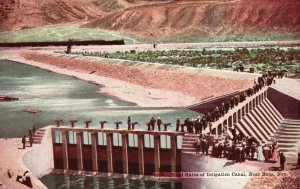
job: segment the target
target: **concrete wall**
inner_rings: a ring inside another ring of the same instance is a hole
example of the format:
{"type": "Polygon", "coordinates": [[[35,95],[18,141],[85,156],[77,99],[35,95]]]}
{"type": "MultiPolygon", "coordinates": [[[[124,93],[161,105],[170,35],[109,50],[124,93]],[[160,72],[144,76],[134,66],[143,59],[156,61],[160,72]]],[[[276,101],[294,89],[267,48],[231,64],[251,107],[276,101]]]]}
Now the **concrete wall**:
{"type": "Polygon", "coordinates": [[[277,90],[272,88],[269,88],[267,97],[281,114],[284,118],[295,119],[300,119],[300,101],[277,90]]]}
{"type": "MultiPolygon", "coordinates": [[[[114,173],[123,173],[122,154],[122,146],[112,146],[112,157],[113,161],[114,173]]],[[[128,156],[129,170],[129,174],[138,174],[138,147],[128,147],[128,156]]],[[[150,176],[154,171],[154,148],[144,148],[145,174],[150,176]]],[[[160,149],[160,153],[161,171],[164,172],[171,172],[171,159],[170,161],[171,153],[171,149],[160,149]]],[[[99,172],[107,172],[107,155],[106,146],[102,146],[98,145],[97,147],[98,161],[99,168],[98,169],[99,172]]],[[[92,152],[91,145],[82,145],[82,151],[84,155],[83,158],[83,163],[84,171],[92,171],[92,152]]],[[[68,152],[69,170],[77,170],[77,153],[76,144],[68,144],[68,152]]],[[[55,144],[53,149],[54,155],[55,169],[63,169],[62,144],[55,144]]],[[[181,167],[181,152],[178,148],[177,152],[176,167],[177,171],[180,171],[181,167]]]]}
{"type": "Polygon", "coordinates": [[[28,169],[30,170],[33,175],[39,178],[47,174],[49,174],[54,167],[53,158],[53,151],[52,144],[51,131],[49,127],[45,127],[46,130],[41,143],[42,144],[38,145],[34,144],[34,147],[23,156],[23,162],[28,169]]]}

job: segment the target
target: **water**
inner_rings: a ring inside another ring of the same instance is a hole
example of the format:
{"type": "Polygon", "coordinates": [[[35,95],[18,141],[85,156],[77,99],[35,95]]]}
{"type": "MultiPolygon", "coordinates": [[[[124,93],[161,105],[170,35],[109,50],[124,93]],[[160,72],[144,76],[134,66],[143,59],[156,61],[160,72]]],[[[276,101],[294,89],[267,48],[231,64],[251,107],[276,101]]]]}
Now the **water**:
{"type": "Polygon", "coordinates": [[[161,117],[164,122],[171,122],[174,126],[177,116],[186,117],[198,117],[197,113],[184,109],[168,109],[160,110],[148,108],[142,108],[132,103],[122,101],[115,98],[99,92],[99,86],[71,77],[54,73],[49,71],[18,63],[4,60],[0,60],[0,94],[11,96],[19,98],[19,101],[5,102],[0,102],[0,138],[7,137],[21,137],[28,134],[28,128],[36,124],[38,128],[53,124],[55,120],[60,119],[64,120],[64,125],[70,125],[69,120],[73,119],[80,120],[74,126],[84,126],[84,120],[93,120],[91,127],[99,127],[99,120],[106,120],[111,123],[105,125],[114,128],[114,122],[120,120],[124,123],[121,127],[126,128],[127,117],[131,116],[132,122],[136,121],[141,124],[135,128],[146,128],[145,122],[151,119],[152,116],[157,117],[161,117]],[[33,108],[43,111],[35,114],[21,111],[28,108],[33,108]]]}
{"type": "MultiPolygon", "coordinates": [[[[64,119],[64,125],[69,125],[68,120],[75,119],[80,120],[75,126],[84,125],[83,120],[93,120],[91,127],[99,127],[99,120],[106,120],[109,122],[108,127],[114,127],[113,122],[120,120],[124,123],[122,127],[126,127],[127,116],[131,116],[132,122],[137,121],[141,124],[137,128],[146,128],[145,122],[151,119],[152,116],[157,117],[161,117],[164,122],[171,122],[174,127],[176,119],[179,115],[183,119],[186,117],[197,117],[199,114],[185,109],[160,109],[142,108],[133,103],[125,102],[99,92],[99,86],[71,77],[58,74],[45,70],[22,64],[5,60],[0,60],[0,94],[11,96],[19,98],[19,101],[5,102],[0,102],[0,138],[21,137],[28,134],[28,128],[36,124],[38,128],[53,124],[55,119],[64,119]],[[40,109],[42,112],[34,114],[21,111],[28,108],[40,109]]],[[[180,182],[158,182],[143,180],[136,180],[120,178],[100,177],[93,177],[80,175],[62,174],[50,174],[40,179],[48,188],[122,188],[126,189],[131,188],[154,188],[158,189],[169,188],[181,188],[180,182]]]]}
{"type": "Polygon", "coordinates": [[[159,181],[143,180],[139,179],[117,178],[94,176],[75,175],[69,174],[49,174],[49,175],[42,177],[41,180],[49,189],[107,189],[181,189],[181,183],[177,181],[167,182],[159,181]]]}

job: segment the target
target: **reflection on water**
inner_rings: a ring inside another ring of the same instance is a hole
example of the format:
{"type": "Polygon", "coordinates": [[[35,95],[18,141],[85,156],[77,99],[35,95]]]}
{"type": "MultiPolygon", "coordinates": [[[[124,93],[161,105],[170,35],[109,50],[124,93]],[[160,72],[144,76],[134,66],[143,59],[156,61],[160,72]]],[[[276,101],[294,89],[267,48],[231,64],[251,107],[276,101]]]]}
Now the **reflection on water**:
{"type": "MultiPolygon", "coordinates": [[[[45,70],[22,64],[4,60],[0,60],[0,94],[3,94],[16,97],[20,99],[19,101],[5,102],[0,102],[0,137],[20,137],[28,133],[28,128],[35,124],[39,127],[43,127],[52,124],[57,119],[64,119],[64,125],[70,125],[67,120],[75,119],[80,120],[75,126],[84,125],[83,120],[93,120],[91,127],[99,127],[99,121],[106,120],[110,123],[105,127],[114,127],[114,122],[118,120],[123,121],[121,128],[126,128],[126,121],[128,116],[131,116],[132,121],[136,121],[141,124],[136,129],[146,129],[145,122],[151,119],[152,116],[156,117],[160,117],[166,122],[170,122],[174,125],[177,117],[181,116],[183,120],[186,117],[197,117],[196,113],[183,109],[166,109],[162,110],[158,109],[140,108],[136,104],[125,102],[104,94],[99,93],[99,86],[71,77],[58,74],[45,70]],[[28,108],[40,109],[42,113],[33,114],[21,111],[28,108]]],[[[171,129],[175,129],[173,126],[171,129]]]]}
{"type": "Polygon", "coordinates": [[[49,175],[42,177],[41,180],[49,189],[97,189],[101,188],[106,189],[181,189],[181,184],[177,181],[168,182],[160,181],[153,181],[141,179],[116,178],[107,177],[93,176],[78,175],[68,174],[49,174],[49,175]]]}

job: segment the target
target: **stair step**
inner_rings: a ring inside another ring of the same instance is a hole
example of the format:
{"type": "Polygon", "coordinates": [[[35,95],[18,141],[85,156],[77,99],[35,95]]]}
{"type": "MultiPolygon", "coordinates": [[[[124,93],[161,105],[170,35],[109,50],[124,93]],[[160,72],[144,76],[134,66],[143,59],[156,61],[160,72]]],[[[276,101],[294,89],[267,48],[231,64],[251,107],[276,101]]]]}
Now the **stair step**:
{"type": "Polygon", "coordinates": [[[298,123],[300,124],[300,120],[292,119],[288,119],[284,118],[283,121],[283,122],[287,122],[298,123]]]}
{"type": "Polygon", "coordinates": [[[189,146],[193,146],[194,143],[182,143],[182,145],[184,145],[187,146],[185,145],[189,146]]]}
{"type": "Polygon", "coordinates": [[[35,134],[34,137],[43,137],[44,135],[39,134],[35,134]]]}
{"type": "Polygon", "coordinates": [[[192,147],[193,147],[193,144],[184,144],[183,142],[182,147],[183,148],[185,147],[183,146],[192,147]]]}
{"type": "Polygon", "coordinates": [[[279,131],[278,129],[276,133],[284,133],[296,135],[294,134],[300,134],[300,130],[294,130],[290,131],[290,130],[279,129],[279,131]]]}
{"type": "Polygon", "coordinates": [[[285,141],[285,140],[292,141],[298,141],[299,139],[299,137],[275,137],[274,138],[278,140],[276,141],[282,141],[280,140],[285,141]]]}
{"type": "Polygon", "coordinates": [[[183,140],[195,140],[199,137],[183,137],[183,140]]]}
{"type": "Polygon", "coordinates": [[[298,139],[277,139],[276,141],[279,143],[295,143],[295,145],[298,141],[298,139]]]}
{"type": "Polygon", "coordinates": [[[280,148],[279,147],[280,151],[285,152],[297,152],[297,150],[296,149],[286,148],[280,148]]]}
{"type": "Polygon", "coordinates": [[[279,147],[295,147],[295,144],[293,144],[287,143],[289,144],[285,143],[279,143],[279,145],[278,143],[279,147]]]}
{"type": "Polygon", "coordinates": [[[295,131],[296,132],[300,130],[297,128],[290,128],[282,127],[277,130],[291,131],[295,131]]]}
{"type": "Polygon", "coordinates": [[[182,152],[180,153],[192,154],[196,154],[196,152],[182,152]]]}
{"type": "Polygon", "coordinates": [[[183,138],[183,140],[188,140],[186,141],[195,140],[198,138],[196,137],[194,138],[183,138]]]}

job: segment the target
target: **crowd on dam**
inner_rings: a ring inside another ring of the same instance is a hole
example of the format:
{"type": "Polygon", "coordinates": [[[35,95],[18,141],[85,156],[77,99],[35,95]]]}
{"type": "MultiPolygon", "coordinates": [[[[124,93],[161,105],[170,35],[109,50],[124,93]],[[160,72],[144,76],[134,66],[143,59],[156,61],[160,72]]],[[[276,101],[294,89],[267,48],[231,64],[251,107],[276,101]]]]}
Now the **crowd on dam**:
{"type": "MultiPolygon", "coordinates": [[[[180,120],[178,117],[176,124],[176,131],[179,131],[180,126],[181,127],[181,131],[184,131],[183,126],[187,127],[187,133],[191,133],[195,132],[197,134],[201,134],[203,130],[205,130],[207,127],[213,125],[210,123],[212,123],[218,120],[227,113],[231,109],[232,109],[240,104],[239,103],[243,102],[247,99],[246,98],[251,96],[255,94],[259,91],[265,86],[269,86],[275,83],[275,78],[282,78],[282,72],[269,72],[264,74],[256,80],[254,80],[254,85],[240,94],[233,97],[228,100],[223,102],[212,110],[204,114],[205,115],[200,118],[199,116],[197,119],[191,119],[187,118],[185,119],[183,124],[180,124],[180,120]]],[[[235,134],[233,138],[236,138],[235,134]]],[[[211,129],[209,129],[210,131],[211,133],[211,129]]]]}
{"type": "MultiPolygon", "coordinates": [[[[237,140],[232,140],[227,137],[222,139],[218,139],[213,143],[211,151],[211,156],[218,158],[226,158],[232,160],[236,162],[241,163],[246,161],[246,159],[276,163],[276,162],[280,161],[280,171],[285,169],[284,165],[286,160],[285,155],[279,151],[278,144],[275,140],[273,143],[263,143],[259,142],[256,138],[252,137],[246,137],[242,135],[239,135],[237,140]]],[[[200,154],[200,153],[208,155],[209,148],[210,148],[208,143],[204,136],[201,135],[195,140],[194,145],[196,149],[196,154],[200,154]]]]}
{"type": "MultiPolygon", "coordinates": [[[[286,159],[283,153],[278,151],[278,144],[275,140],[272,144],[270,143],[260,143],[257,139],[253,137],[245,136],[241,133],[237,134],[237,129],[235,126],[231,131],[233,138],[229,139],[228,135],[223,131],[223,139],[218,139],[213,143],[211,155],[218,158],[224,157],[235,161],[240,163],[245,161],[247,159],[269,162],[275,162],[280,161],[280,169],[284,171],[284,164],[286,159]]],[[[240,95],[236,96],[216,107],[213,111],[209,112],[203,116],[200,122],[201,129],[204,123],[204,129],[213,122],[218,120],[221,117],[225,115],[228,111],[236,106],[241,102],[245,101],[247,96],[248,97],[256,93],[260,90],[265,86],[269,86],[275,83],[275,78],[281,79],[283,76],[282,72],[270,72],[263,75],[254,81],[254,86],[245,91],[240,95]]],[[[200,153],[200,150],[204,154],[208,155],[207,150],[208,152],[207,142],[204,136],[201,133],[194,143],[196,149],[196,153],[200,153]]],[[[192,128],[187,130],[190,133],[194,133],[192,128]]],[[[196,134],[198,133],[195,126],[196,134]]]]}

